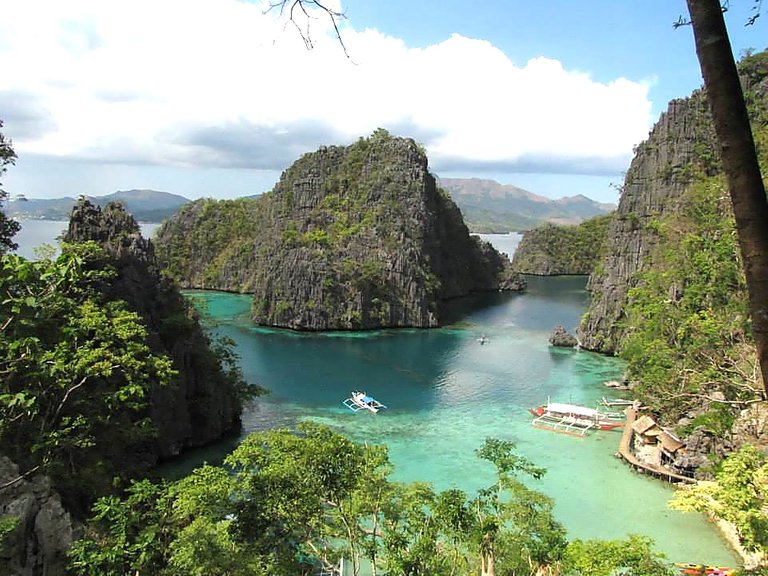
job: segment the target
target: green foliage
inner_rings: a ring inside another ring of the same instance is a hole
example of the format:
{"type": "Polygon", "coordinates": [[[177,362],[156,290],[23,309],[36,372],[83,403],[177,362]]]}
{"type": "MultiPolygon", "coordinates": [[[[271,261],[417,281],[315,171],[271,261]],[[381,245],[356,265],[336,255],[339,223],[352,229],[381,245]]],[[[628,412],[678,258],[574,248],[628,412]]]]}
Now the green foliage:
{"type": "Polygon", "coordinates": [[[725,459],[716,475],[716,482],[700,482],[696,485],[679,489],[670,502],[670,507],[680,510],[704,512],[732,522],[737,529],[742,544],[747,550],[764,552],[768,551],[768,516],[765,511],[768,500],[768,456],[754,446],[745,445],[725,459]]]}
{"type": "Polygon", "coordinates": [[[385,573],[411,575],[428,574],[438,576],[452,574],[452,561],[455,557],[451,550],[443,547],[440,542],[441,527],[439,519],[434,512],[436,496],[431,486],[423,483],[413,483],[408,485],[394,485],[387,505],[387,511],[382,522],[383,566],[385,573]]]}
{"type": "Polygon", "coordinates": [[[95,244],[65,245],[58,259],[32,262],[14,255],[5,255],[0,262],[0,318],[4,319],[0,333],[0,443],[5,453],[26,470],[40,467],[47,471],[77,510],[110,488],[113,475],[120,475],[139,465],[127,456],[150,440],[153,434],[146,409],[150,387],[168,383],[173,375],[170,359],[152,353],[146,342],[147,333],[138,316],[119,301],[105,301],[100,289],[113,272],[105,266],[104,255],[95,244]]]}
{"type": "MultiPolygon", "coordinates": [[[[15,250],[18,246],[12,241],[12,237],[20,230],[20,224],[14,220],[7,218],[5,214],[2,210],[2,204],[7,200],[7,193],[2,187],[2,183],[0,183],[0,256],[11,250],[15,250]]],[[[8,165],[13,165],[16,159],[16,155],[12,147],[12,143],[0,131],[0,178],[6,171],[8,165]]],[[[4,124],[0,119],[0,129],[4,124]]]]}
{"type": "Polygon", "coordinates": [[[425,483],[399,484],[388,480],[391,469],[385,448],[354,443],[327,428],[306,422],[295,431],[275,430],[253,434],[227,458],[225,467],[203,466],[176,483],[155,485],[142,481],[131,486],[123,499],[108,497],[99,501],[83,539],[75,544],[70,555],[72,572],[77,575],[135,574],[182,575],[251,575],[290,576],[314,573],[317,566],[335,564],[342,555],[352,564],[352,573],[358,573],[361,559],[375,566],[378,573],[437,576],[476,573],[481,562],[494,564],[497,574],[527,574],[534,570],[557,566],[566,548],[563,528],[552,518],[552,501],[526,486],[517,476],[540,477],[544,470],[515,454],[512,442],[488,440],[477,454],[497,468],[496,482],[471,498],[456,488],[438,493],[425,483]]]}
{"type": "MultiPolygon", "coordinates": [[[[642,399],[660,409],[672,419],[700,402],[699,397],[715,389],[722,391],[728,400],[748,400],[754,397],[749,376],[753,359],[747,337],[749,330],[746,294],[732,215],[720,181],[714,178],[705,180],[689,189],[677,216],[654,220],[664,240],[652,256],[652,261],[636,279],[634,288],[630,288],[625,323],[628,330],[619,354],[627,361],[629,376],[642,382],[638,392],[642,399]]],[[[727,430],[733,418],[728,407],[719,407],[708,420],[713,432],[727,430]]]]}
{"type": "MultiPolygon", "coordinates": [[[[352,519],[346,511],[354,506],[350,495],[366,476],[368,488],[374,484],[378,467],[386,465],[386,458],[380,450],[357,445],[323,427],[305,423],[297,433],[279,430],[250,435],[227,459],[227,467],[204,466],[178,482],[161,486],[142,481],[133,485],[122,500],[112,497],[103,498],[97,504],[85,538],[74,545],[70,557],[74,574],[93,575],[147,573],[170,575],[260,575],[281,576],[308,574],[320,555],[330,553],[331,543],[326,538],[341,536],[336,531],[352,519]]],[[[351,543],[362,537],[364,531],[347,531],[351,543]]]]}
{"type": "Polygon", "coordinates": [[[747,79],[750,85],[754,85],[760,82],[768,76],[768,51],[748,54],[738,62],[737,67],[741,76],[747,79]]]}
{"type": "Polygon", "coordinates": [[[562,576],[612,576],[619,574],[626,576],[672,576],[678,573],[662,555],[653,551],[651,540],[640,536],[634,535],[624,540],[599,541],[595,540],[583,541],[578,539],[570,542],[565,551],[562,576]]]}
{"type": "Polygon", "coordinates": [[[14,515],[6,514],[0,516],[0,552],[2,552],[10,538],[15,532],[19,524],[19,517],[14,515]]]}
{"type": "Polygon", "coordinates": [[[327,231],[323,229],[314,229],[304,232],[301,236],[299,242],[301,245],[308,246],[312,245],[327,246],[329,243],[329,235],[327,231]]]}
{"type": "Polygon", "coordinates": [[[254,231],[260,229],[262,216],[259,210],[259,203],[250,197],[236,200],[217,201],[210,199],[201,199],[183,206],[173,219],[166,220],[156,233],[157,240],[156,245],[158,258],[164,266],[164,272],[176,279],[186,279],[193,278],[203,285],[216,285],[220,280],[224,263],[231,259],[244,262],[253,257],[254,247],[253,239],[254,231]],[[189,225],[193,220],[194,226],[189,225]]]}
{"type": "Polygon", "coordinates": [[[546,471],[514,452],[515,443],[488,438],[484,445],[477,452],[480,457],[490,462],[496,467],[497,482],[480,492],[470,505],[475,514],[474,523],[470,535],[485,562],[494,559],[500,572],[515,573],[531,566],[553,566],[559,562],[566,545],[565,530],[554,518],[553,511],[554,502],[548,497],[530,488],[520,478],[520,474],[540,479],[546,471]]]}
{"type": "Polygon", "coordinates": [[[72,574],[95,576],[108,576],[132,574],[160,564],[164,555],[167,519],[167,487],[146,481],[131,484],[124,499],[107,495],[96,502],[93,509],[94,515],[85,538],[75,542],[69,552],[72,574]]]}
{"type": "Polygon", "coordinates": [[[590,219],[576,226],[563,226],[547,224],[526,232],[513,258],[514,267],[522,273],[539,274],[590,274],[603,256],[608,227],[615,216],[611,214],[590,219]]]}

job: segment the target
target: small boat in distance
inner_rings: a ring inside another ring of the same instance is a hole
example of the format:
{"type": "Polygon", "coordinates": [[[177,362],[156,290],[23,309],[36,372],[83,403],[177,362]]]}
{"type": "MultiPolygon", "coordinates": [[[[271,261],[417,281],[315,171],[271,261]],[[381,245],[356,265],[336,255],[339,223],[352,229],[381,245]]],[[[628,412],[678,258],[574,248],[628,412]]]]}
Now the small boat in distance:
{"type": "Polygon", "coordinates": [[[367,394],[365,392],[353,391],[350,397],[343,401],[344,405],[354,412],[365,409],[375,414],[379,412],[380,409],[388,407],[367,394]]]}
{"type": "Polygon", "coordinates": [[[536,427],[573,435],[584,436],[589,430],[612,430],[624,426],[624,414],[615,412],[602,412],[596,409],[570,404],[549,402],[529,411],[534,418],[532,425],[536,427]]]}

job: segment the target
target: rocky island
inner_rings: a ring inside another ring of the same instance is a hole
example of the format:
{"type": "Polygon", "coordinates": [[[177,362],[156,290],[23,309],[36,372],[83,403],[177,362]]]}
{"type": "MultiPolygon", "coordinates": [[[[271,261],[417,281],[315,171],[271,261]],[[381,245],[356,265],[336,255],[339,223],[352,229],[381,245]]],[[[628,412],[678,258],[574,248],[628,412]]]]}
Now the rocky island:
{"type": "Polygon", "coordinates": [[[147,327],[150,347],[158,353],[168,354],[177,373],[173,387],[154,387],[151,394],[151,419],[157,430],[154,450],[156,457],[162,458],[176,455],[185,448],[201,446],[239,430],[241,406],[237,379],[212,351],[210,340],[199,324],[189,304],[185,302],[177,287],[160,273],[152,242],[143,237],[134,218],[120,204],[107,204],[103,209],[83,198],[74,206],[64,241],[69,243],[96,242],[104,249],[117,275],[104,286],[105,298],[124,300],[132,310],[139,314],[147,327]]]}
{"type": "Polygon", "coordinates": [[[588,275],[592,273],[603,251],[607,230],[613,216],[613,214],[594,217],[577,225],[560,225],[547,223],[525,232],[513,257],[513,268],[521,273],[544,276],[565,275],[588,275]]]}
{"type": "Polygon", "coordinates": [[[273,190],[257,198],[225,201],[200,200],[184,207],[157,231],[158,256],[183,287],[253,293],[252,319],[259,324],[301,330],[353,330],[389,327],[439,327],[443,302],[475,292],[524,289],[524,280],[512,272],[509,261],[489,244],[469,234],[459,209],[429,171],[425,151],[411,139],[394,137],[382,129],[348,147],[328,146],[302,157],[284,172],[273,190]]]}

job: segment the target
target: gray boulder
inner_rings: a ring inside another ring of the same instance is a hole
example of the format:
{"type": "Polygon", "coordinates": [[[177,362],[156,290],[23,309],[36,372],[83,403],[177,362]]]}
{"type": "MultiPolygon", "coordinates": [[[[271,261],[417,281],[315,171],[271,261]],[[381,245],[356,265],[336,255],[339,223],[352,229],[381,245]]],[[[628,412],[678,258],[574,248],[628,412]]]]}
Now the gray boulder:
{"type": "Polygon", "coordinates": [[[562,326],[558,324],[555,328],[549,338],[549,342],[552,346],[561,347],[572,348],[578,345],[578,340],[562,326]]]}
{"type": "Polygon", "coordinates": [[[0,520],[5,527],[10,522],[13,527],[0,541],[0,575],[29,576],[59,576],[65,574],[66,554],[75,537],[75,527],[69,513],[63,508],[59,495],[51,489],[49,480],[43,474],[21,479],[18,466],[7,457],[0,455],[0,520]]]}

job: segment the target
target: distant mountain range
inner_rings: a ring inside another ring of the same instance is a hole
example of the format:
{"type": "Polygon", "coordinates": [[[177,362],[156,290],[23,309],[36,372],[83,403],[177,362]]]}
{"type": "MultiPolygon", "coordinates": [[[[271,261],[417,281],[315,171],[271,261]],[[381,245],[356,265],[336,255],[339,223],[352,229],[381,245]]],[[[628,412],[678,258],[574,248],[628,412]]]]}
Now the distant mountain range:
{"type": "MultiPolygon", "coordinates": [[[[594,216],[607,213],[616,209],[615,205],[596,202],[582,195],[552,200],[511,185],[504,185],[492,180],[471,178],[467,179],[442,178],[438,181],[458,205],[470,230],[477,233],[524,231],[535,227],[545,222],[560,224],[577,224],[594,216]]],[[[102,206],[112,201],[122,202],[136,220],[144,222],[161,222],[191,200],[180,195],[152,190],[135,190],[117,191],[104,196],[89,196],[89,201],[102,206]]],[[[71,197],[51,199],[29,199],[15,196],[5,206],[6,214],[13,218],[28,219],[68,220],[76,199],[71,197]]]]}
{"type": "Polygon", "coordinates": [[[582,195],[577,195],[553,200],[512,185],[501,184],[493,180],[472,178],[468,179],[440,178],[439,183],[451,196],[459,206],[466,222],[471,231],[481,233],[524,231],[535,227],[545,222],[557,224],[577,224],[587,219],[614,211],[617,205],[606,203],[598,203],[582,195]]]}
{"type": "MultiPolygon", "coordinates": [[[[160,222],[169,217],[180,207],[190,201],[186,197],[170,193],[152,190],[135,190],[118,191],[104,196],[86,196],[92,203],[103,206],[110,202],[121,202],[137,221],[148,222],[160,222]]],[[[13,197],[5,206],[6,214],[11,217],[25,219],[68,220],[76,199],[71,197],[67,197],[52,199],[27,199],[23,197],[13,197]]]]}

